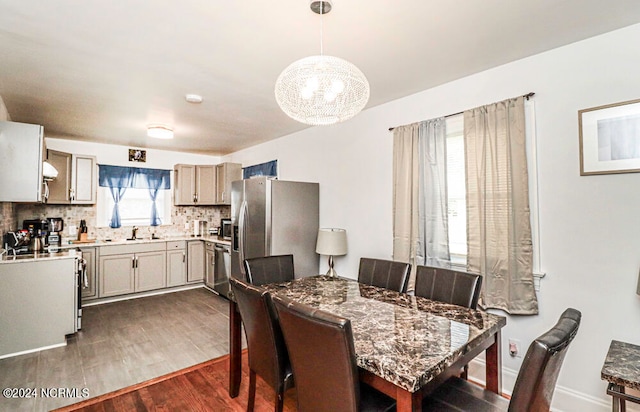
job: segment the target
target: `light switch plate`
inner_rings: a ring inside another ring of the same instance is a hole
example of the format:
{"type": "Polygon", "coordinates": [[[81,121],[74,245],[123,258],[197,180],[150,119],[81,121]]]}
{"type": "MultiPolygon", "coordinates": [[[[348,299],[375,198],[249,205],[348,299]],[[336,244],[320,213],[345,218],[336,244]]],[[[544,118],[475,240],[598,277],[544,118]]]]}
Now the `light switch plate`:
{"type": "Polygon", "coordinates": [[[68,228],[68,234],[71,235],[76,235],[78,230],[76,225],[69,225],[68,228]]]}

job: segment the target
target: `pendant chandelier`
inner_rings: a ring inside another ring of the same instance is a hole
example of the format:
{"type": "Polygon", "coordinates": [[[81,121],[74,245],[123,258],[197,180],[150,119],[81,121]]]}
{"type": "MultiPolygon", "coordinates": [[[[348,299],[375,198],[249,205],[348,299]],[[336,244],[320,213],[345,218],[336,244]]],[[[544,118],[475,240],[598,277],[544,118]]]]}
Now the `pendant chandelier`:
{"type": "MultiPolygon", "coordinates": [[[[361,111],[369,100],[369,84],[363,73],[354,65],[347,61],[336,57],[323,55],[322,46],[322,17],[321,19],[321,30],[320,55],[307,57],[294,62],[285,69],[278,78],[275,85],[275,94],[277,103],[286,114],[297,121],[310,125],[328,125],[340,122],[351,118],[361,111]]],[[[321,15],[328,13],[331,9],[331,2],[326,0],[322,1],[311,0],[311,10],[321,15]]]]}

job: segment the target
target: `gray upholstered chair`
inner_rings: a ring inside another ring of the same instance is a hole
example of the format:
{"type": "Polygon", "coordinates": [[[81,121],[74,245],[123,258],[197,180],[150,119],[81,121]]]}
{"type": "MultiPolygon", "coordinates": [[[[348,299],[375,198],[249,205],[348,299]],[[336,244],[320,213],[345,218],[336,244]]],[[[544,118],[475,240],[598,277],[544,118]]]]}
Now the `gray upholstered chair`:
{"type": "Polygon", "coordinates": [[[411,265],[407,263],[378,259],[366,258],[361,258],[360,261],[358,276],[358,282],[361,283],[380,287],[397,291],[402,293],[406,292],[409,276],[411,269],[411,265]]]}
{"type": "Polygon", "coordinates": [[[499,411],[522,412],[549,412],[557,379],[569,345],[577,333],[581,319],[581,313],[569,307],[561,316],[555,326],[532,342],[521,366],[510,401],[492,392],[487,391],[476,385],[456,377],[450,378],[434,392],[423,400],[423,411],[499,411]]]}
{"type": "Polygon", "coordinates": [[[476,310],[482,283],[482,278],[479,274],[474,274],[436,267],[424,266],[416,266],[415,295],[424,297],[446,303],[450,303],[476,310]]]}
{"type": "Polygon", "coordinates": [[[285,339],[296,381],[297,398],[299,411],[327,412],[384,411],[394,410],[395,404],[394,400],[360,382],[350,320],[325,312],[280,296],[274,296],[273,300],[285,339]]]}
{"type": "Polygon", "coordinates": [[[255,285],[263,285],[269,283],[277,283],[289,281],[294,279],[294,270],[293,255],[281,255],[252,258],[243,260],[248,283],[255,285]]]}
{"type": "Polygon", "coordinates": [[[247,410],[252,411],[254,407],[256,386],[256,374],[261,376],[264,381],[275,390],[275,411],[280,412],[283,408],[284,393],[288,388],[293,386],[293,377],[286,347],[271,298],[267,291],[259,287],[245,283],[235,278],[231,277],[229,281],[243,321],[248,348],[249,372],[249,393],[247,410]]]}

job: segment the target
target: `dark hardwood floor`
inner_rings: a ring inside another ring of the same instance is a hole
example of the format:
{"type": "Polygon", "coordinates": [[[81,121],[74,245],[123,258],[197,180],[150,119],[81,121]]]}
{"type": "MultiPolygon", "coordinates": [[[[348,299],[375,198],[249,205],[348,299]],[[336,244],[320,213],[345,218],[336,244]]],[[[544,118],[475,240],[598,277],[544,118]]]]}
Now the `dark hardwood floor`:
{"type": "MultiPolygon", "coordinates": [[[[0,388],[21,388],[38,389],[39,395],[52,388],[74,389],[87,391],[90,398],[126,387],[215,358],[228,353],[228,301],[203,288],[184,291],[87,307],[83,309],[83,330],[69,338],[67,346],[0,360],[0,388]]],[[[82,396],[66,397],[73,392],[66,391],[62,396],[37,397],[26,399],[0,398],[0,411],[46,411],[85,400],[82,396]]]]}
{"type": "MultiPolygon", "coordinates": [[[[228,355],[136,385],[56,410],[55,412],[92,412],[115,411],[195,411],[210,412],[233,411],[242,412],[246,411],[248,395],[248,369],[246,351],[243,356],[243,378],[237,398],[230,398],[227,391],[228,381],[228,355]]],[[[262,379],[258,378],[256,387],[255,412],[273,412],[275,392],[262,379]]],[[[295,387],[285,393],[283,412],[296,412],[296,396],[295,387]]]]}

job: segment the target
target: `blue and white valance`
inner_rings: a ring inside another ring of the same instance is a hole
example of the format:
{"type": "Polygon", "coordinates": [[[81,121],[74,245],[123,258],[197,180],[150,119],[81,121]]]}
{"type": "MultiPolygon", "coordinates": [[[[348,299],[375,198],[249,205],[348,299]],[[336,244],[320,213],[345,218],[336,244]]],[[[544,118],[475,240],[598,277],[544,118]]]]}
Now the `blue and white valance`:
{"type": "Polygon", "coordinates": [[[247,179],[253,176],[264,176],[273,177],[277,178],[277,160],[273,160],[265,163],[249,166],[243,168],[243,179],[247,179]]]}
{"type": "Polygon", "coordinates": [[[149,189],[170,190],[170,170],[144,168],[103,165],[99,165],[99,186],[106,187],[149,189]]]}

